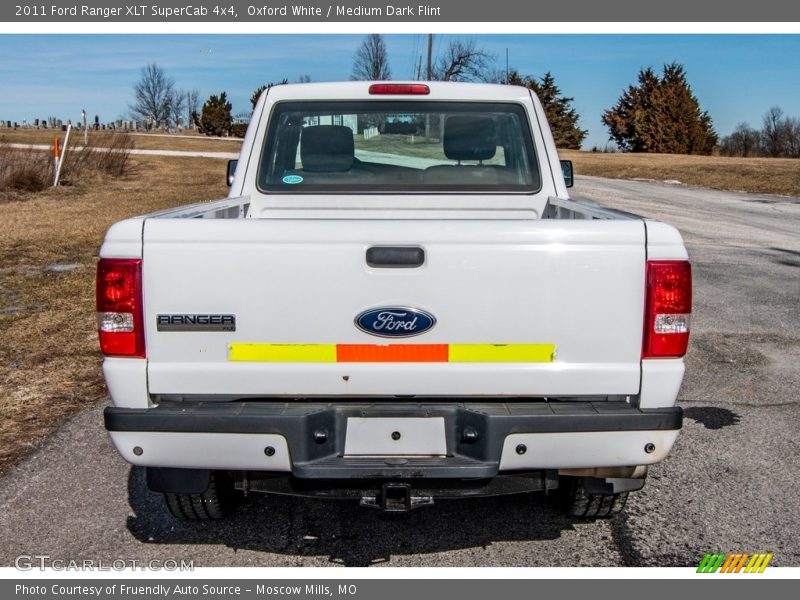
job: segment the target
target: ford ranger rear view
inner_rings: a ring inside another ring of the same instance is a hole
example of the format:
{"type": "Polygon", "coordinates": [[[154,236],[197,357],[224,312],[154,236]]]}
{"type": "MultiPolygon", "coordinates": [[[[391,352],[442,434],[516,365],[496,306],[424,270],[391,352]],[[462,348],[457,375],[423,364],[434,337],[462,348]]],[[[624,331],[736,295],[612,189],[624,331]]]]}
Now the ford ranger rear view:
{"type": "Polygon", "coordinates": [[[427,82],[352,82],[274,86],[259,99],[237,160],[229,164],[229,197],[125,220],[110,227],[101,249],[97,278],[97,314],[104,373],[113,405],[105,410],[105,425],[118,452],[131,464],[145,467],[149,489],[163,493],[171,513],[188,521],[221,518],[242,494],[254,492],[350,499],[384,511],[407,511],[438,500],[539,491],[557,492],[569,514],[579,517],[605,517],[621,511],[629,493],[643,487],[648,466],[666,458],[682,426],[682,410],[674,405],[683,376],[691,309],[691,270],[680,234],[671,226],[569,198],[573,167],[560,160],[539,100],[526,87],[427,82]]]}

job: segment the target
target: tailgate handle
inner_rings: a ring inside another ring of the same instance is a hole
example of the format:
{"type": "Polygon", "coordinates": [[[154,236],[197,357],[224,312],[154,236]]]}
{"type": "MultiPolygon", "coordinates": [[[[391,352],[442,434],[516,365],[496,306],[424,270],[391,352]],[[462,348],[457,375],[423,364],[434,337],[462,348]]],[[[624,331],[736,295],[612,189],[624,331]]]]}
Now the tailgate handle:
{"type": "Polygon", "coordinates": [[[422,266],[425,260],[425,251],[420,247],[374,246],[367,249],[366,254],[366,261],[368,266],[376,268],[416,268],[422,266]]]}

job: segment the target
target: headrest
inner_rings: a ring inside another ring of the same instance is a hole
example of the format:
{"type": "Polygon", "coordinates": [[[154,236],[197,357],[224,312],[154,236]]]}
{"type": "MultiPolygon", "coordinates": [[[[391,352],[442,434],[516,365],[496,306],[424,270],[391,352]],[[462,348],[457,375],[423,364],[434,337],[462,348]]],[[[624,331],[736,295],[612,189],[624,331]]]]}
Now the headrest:
{"type": "Polygon", "coordinates": [[[310,126],[303,129],[300,143],[301,159],[304,171],[323,172],[339,172],[349,170],[353,164],[354,156],[354,142],[352,130],[348,127],[337,125],[320,125],[318,126],[310,126]]]}
{"type": "Polygon", "coordinates": [[[452,160],[487,160],[493,158],[496,152],[495,127],[494,122],[491,118],[479,116],[450,116],[445,123],[443,146],[446,157],[452,160]]]}

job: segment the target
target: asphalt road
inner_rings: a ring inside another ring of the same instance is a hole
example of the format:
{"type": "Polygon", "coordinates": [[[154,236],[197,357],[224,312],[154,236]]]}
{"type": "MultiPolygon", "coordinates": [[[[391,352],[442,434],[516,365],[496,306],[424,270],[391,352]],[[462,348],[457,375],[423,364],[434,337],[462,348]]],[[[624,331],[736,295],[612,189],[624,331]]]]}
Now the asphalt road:
{"type": "Polygon", "coordinates": [[[721,192],[654,183],[579,178],[574,195],[674,224],[683,231],[694,267],[695,303],[688,372],[678,401],[686,410],[685,428],[668,460],[652,469],[647,487],[630,499],[626,512],[610,521],[585,522],[563,518],[551,500],[541,495],[445,502],[392,520],[350,503],[251,496],[233,518],[218,524],[186,527],[170,518],[157,495],[147,492],[141,470],[128,466],[116,454],[102,429],[101,405],[70,420],[37,451],[0,480],[0,565],[11,565],[20,554],[46,554],[55,559],[193,559],[196,566],[392,565],[397,566],[683,566],[697,564],[706,551],[775,552],[774,565],[800,566],[800,443],[800,368],[800,199],[721,192]]]}

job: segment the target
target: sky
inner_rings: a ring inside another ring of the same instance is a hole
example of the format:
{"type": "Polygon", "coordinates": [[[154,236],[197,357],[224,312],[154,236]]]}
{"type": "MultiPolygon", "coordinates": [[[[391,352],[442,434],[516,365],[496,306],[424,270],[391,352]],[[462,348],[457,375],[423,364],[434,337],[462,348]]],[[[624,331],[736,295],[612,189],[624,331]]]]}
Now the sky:
{"type": "MultiPolygon", "coordinates": [[[[225,90],[236,114],[249,111],[251,93],[263,83],[309,75],[312,81],[348,80],[354,53],[365,36],[324,34],[150,35],[4,35],[0,35],[0,119],[20,122],[51,116],[79,121],[82,108],[105,122],[128,117],[133,88],[146,64],[155,62],[183,89],[199,88],[202,99],[225,90]]],[[[779,105],[787,115],[800,116],[800,35],[686,34],[650,35],[602,34],[516,35],[435,35],[434,56],[454,37],[473,38],[478,46],[496,57],[496,67],[504,70],[507,50],[509,66],[524,75],[539,76],[550,70],[563,93],[574,98],[574,105],[581,117],[580,126],[589,132],[583,148],[605,147],[609,135],[601,121],[603,111],[614,105],[627,86],[635,82],[639,69],[650,66],[659,71],[664,64],[676,61],[685,66],[688,80],[703,109],[710,113],[716,130],[721,136],[729,134],[740,121],[759,128],[763,114],[772,106],[779,105]]],[[[412,79],[418,55],[424,54],[427,35],[385,34],[393,79],[412,79]]]]}

